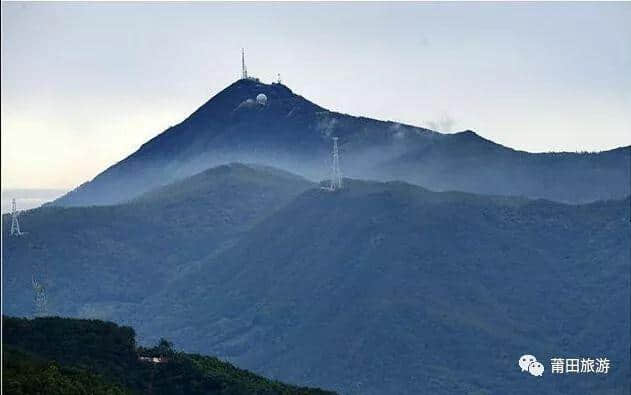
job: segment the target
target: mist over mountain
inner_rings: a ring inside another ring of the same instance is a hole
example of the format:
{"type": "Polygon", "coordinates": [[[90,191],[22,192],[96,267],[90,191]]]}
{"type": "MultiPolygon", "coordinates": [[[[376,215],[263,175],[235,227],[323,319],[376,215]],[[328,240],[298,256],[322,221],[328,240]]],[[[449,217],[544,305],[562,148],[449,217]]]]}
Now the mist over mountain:
{"type": "Polygon", "coordinates": [[[631,395],[631,119],[630,115],[631,3],[459,4],[445,2],[309,3],[277,4],[209,2],[154,4],[1,2],[3,186],[64,186],[63,190],[1,189],[2,395],[631,395]],[[250,47],[255,74],[278,79],[268,84],[247,73],[246,48],[241,48],[241,78],[236,81],[237,47],[250,47]],[[577,152],[532,152],[563,147],[577,152]],[[291,86],[281,83],[281,71],[291,86]]]}
{"type": "Polygon", "coordinates": [[[629,365],[629,198],[577,205],[514,197],[484,196],[458,192],[436,192],[404,182],[380,182],[345,179],[345,189],[332,192],[284,171],[252,165],[233,164],[214,168],[142,195],[129,203],[103,207],[47,207],[25,212],[22,223],[29,234],[21,238],[8,237],[9,216],[3,216],[4,242],[4,312],[13,315],[31,315],[33,307],[32,275],[46,278],[51,313],[111,320],[136,327],[141,344],[152,344],[163,335],[183,350],[215,355],[260,374],[290,383],[327,388],[350,394],[485,393],[623,393],[630,377],[629,365]],[[547,377],[539,382],[520,372],[515,362],[523,353],[532,353],[544,362],[555,357],[608,357],[615,368],[606,376],[547,377]]]}
{"type": "Polygon", "coordinates": [[[316,181],[328,177],[331,137],[338,136],[341,144],[342,170],[346,176],[364,179],[407,181],[437,191],[457,190],[476,193],[523,196],[575,203],[624,197],[630,193],[629,178],[629,147],[591,154],[565,153],[549,153],[535,154],[514,150],[491,142],[470,131],[448,135],[417,127],[329,111],[292,92],[287,86],[280,84],[264,84],[255,80],[243,79],[235,82],[209,100],[181,123],[168,129],[143,145],[139,150],[53,203],[60,206],[80,206],[112,204],[128,201],[151,189],[191,175],[216,165],[233,162],[258,163],[284,169],[316,181]],[[261,93],[267,97],[266,104],[260,104],[255,99],[261,93]]]}
{"type": "Polygon", "coordinates": [[[62,196],[68,192],[68,190],[48,189],[18,189],[9,188],[5,189],[2,189],[1,208],[1,213],[3,214],[12,212],[12,198],[17,200],[20,209],[26,210],[38,207],[46,203],[56,199],[62,196]]]}

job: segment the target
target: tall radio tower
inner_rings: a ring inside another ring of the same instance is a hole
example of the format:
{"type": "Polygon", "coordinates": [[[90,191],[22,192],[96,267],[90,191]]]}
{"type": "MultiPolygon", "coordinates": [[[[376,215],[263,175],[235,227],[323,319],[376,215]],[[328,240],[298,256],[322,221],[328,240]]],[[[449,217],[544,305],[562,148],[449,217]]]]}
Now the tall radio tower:
{"type": "Polygon", "coordinates": [[[13,198],[12,201],[12,214],[11,212],[12,218],[11,230],[10,235],[13,236],[20,236],[24,234],[20,231],[20,230],[18,218],[19,214],[19,211],[17,211],[15,198],[13,198]]]}
{"type": "Polygon", "coordinates": [[[245,59],[244,50],[242,47],[242,79],[248,79],[247,68],[245,64],[245,59]]]}

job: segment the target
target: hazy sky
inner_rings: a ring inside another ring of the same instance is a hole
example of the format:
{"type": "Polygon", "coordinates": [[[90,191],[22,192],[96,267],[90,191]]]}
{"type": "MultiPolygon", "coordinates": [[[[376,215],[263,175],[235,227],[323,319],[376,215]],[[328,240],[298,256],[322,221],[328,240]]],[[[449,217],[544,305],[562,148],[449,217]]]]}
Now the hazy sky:
{"type": "Polygon", "coordinates": [[[145,141],[180,121],[240,75],[240,47],[245,47],[249,72],[269,83],[279,73],[292,90],[329,109],[359,115],[457,131],[469,128],[496,142],[527,151],[570,150],[601,150],[631,144],[631,3],[448,3],[348,4],[102,3],[94,4],[34,3],[2,3],[2,187],[72,188],[136,150],[145,141]]]}

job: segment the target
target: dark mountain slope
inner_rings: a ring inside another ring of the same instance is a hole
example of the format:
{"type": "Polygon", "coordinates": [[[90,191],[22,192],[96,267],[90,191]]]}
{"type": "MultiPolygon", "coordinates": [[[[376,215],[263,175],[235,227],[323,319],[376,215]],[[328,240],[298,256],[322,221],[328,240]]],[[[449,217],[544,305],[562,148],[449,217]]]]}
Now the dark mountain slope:
{"type": "Polygon", "coordinates": [[[596,153],[540,153],[534,154],[510,149],[487,140],[470,131],[448,135],[439,142],[432,142],[413,149],[383,164],[381,178],[392,178],[405,180],[437,190],[457,190],[485,194],[518,195],[534,198],[544,198],[571,203],[583,203],[603,199],[612,199],[624,197],[629,193],[629,174],[629,167],[631,163],[631,149],[627,147],[596,153]]]}
{"type": "Polygon", "coordinates": [[[75,206],[118,203],[135,197],[146,191],[219,164],[238,161],[276,166],[316,180],[326,177],[332,136],[340,137],[343,170],[346,175],[361,178],[388,180],[398,179],[419,184],[434,190],[460,190],[480,193],[518,195],[540,197],[569,202],[583,202],[611,198],[620,198],[629,194],[629,148],[593,154],[532,154],[513,150],[482,139],[473,132],[445,135],[421,128],[331,112],[312,103],[280,84],[267,85],[253,80],[239,80],[216,95],[181,123],[168,129],[145,144],[136,152],[63,197],[55,201],[54,205],[75,206]],[[257,104],[254,99],[261,92],[269,98],[266,105],[257,104]]]}
{"type": "Polygon", "coordinates": [[[478,196],[461,193],[435,193],[404,183],[371,183],[348,180],[346,189],[332,193],[313,188],[252,229],[235,246],[207,260],[198,270],[173,282],[158,296],[145,300],[138,316],[153,319],[135,323],[142,334],[156,333],[158,328],[185,349],[215,353],[250,369],[285,381],[322,385],[352,394],[483,393],[623,393],[629,380],[629,199],[574,206],[522,199],[478,196]],[[548,370],[541,381],[519,372],[516,360],[524,353],[533,353],[549,367],[549,358],[582,356],[609,357],[617,367],[606,377],[583,376],[553,377],[548,370]]]}
{"type": "Polygon", "coordinates": [[[11,218],[7,215],[3,216],[3,258],[4,311],[9,314],[22,315],[31,314],[33,306],[32,276],[47,284],[51,311],[59,314],[94,317],[109,317],[133,308],[134,304],[165,286],[166,282],[195,267],[197,260],[229,246],[244,231],[313,185],[306,180],[276,169],[231,164],[211,169],[168,186],[150,192],[127,204],[112,206],[67,208],[46,207],[25,212],[20,217],[22,228],[30,233],[22,237],[8,237],[11,218]]]}
{"type": "Polygon", "coordinates": [[[281,162],[303,160],[308,161],[321,156],[328,147],[327,142],[317,134],[309,133],[316,122],[321,108],[294,94],[284,85],[277,84],[267,85],[248,80],[242,80],[236,82],[212,98],[185,120],[145,143],[138,151],[99,175],[91,182],[83,185],[55,202],[56,205],[75,205],[110,204],[131,198],[147,190],[226,162],[256,162],[272,165],[275,159],[281,162]],[[265,107],[251,102],[260,92],[268,96],[268,103],[265,107]]]}
{"type": "Polygon", "coordinates": [[[31,320],[3,317],[3,392],[9,394],[109,394],[201,394],[210,395],[283,394],[288,395],[333,394],[327,391],[292,386],[260,377],[215,358],[174,352],[164,340],[155,348],[137,348],[133,329],[101,321],[68,319],[53,317],[31,320]],[[155,364],[139,360],[140,356],[157,356],[166,358],[166,362],[155,364]]]}
{"type": "Polygon", "coordinates": [[[57,364],[48,360],[21,351],[5,345],[2,351],[3,361],[3,378],[2,385],[3,393],[10,394],[55,394],[61,395],[78,394],[105,395],[120,395],[129,393],[119,385],[111,383],[97,375],[81,369],[66,367],[61,367],[57,364]]]}

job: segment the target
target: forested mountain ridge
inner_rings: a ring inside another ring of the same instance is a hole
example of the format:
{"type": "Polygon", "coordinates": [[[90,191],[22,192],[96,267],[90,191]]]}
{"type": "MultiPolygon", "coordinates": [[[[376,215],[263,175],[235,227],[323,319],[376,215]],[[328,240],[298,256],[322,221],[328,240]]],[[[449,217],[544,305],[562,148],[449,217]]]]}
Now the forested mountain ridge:
{"type": "Polygon", "coordinates": [[[629,198],[582,205],[566,205],[548,201],[476,195],[458,192],[434,192],[402,182],[379,183],[345,179],[344,189],[332,192],[311,188],[244,234],[236,244],[207,260],[197,271],[174,281],[138,309],[154,320],[134,325],[147,334],[160,328],[185,349],[202,350],[222,355],[239,364],[279,379],[315,383],[350,394],[417,393],[425,391],[436,394],[483,391],[522,394],[543,389],[546,394],[562,394],[579,389],[591,393],[624,390],[630,371],[625,345],[629,340],[629,198]],[[571,381],[528,381],[515,370],[516,358],[528,351],[544,359],[578,353],[610,356],[619,368],[603,382],[584,377],[571,381]]]}
{"type": "Polygon", "coordinates": [[[84,207],[44,207],[24,212],[20,217],[23,230],[29,233],[23,237],[9,237],[11,215],[3,215],[3,239],[4,291],[9,297],[4,300],[4,310],[6,314],[23,315],[31,313],[33,305],[31,283],[32,277],[47,284],[50,307],[55,313],[70,316],[112,318],[111,314],[129,308],[163,287],[167,282],[193,268],[199,260],[228,246],[255,223],[276,210],[313,184],[304,179],[276,169],[238,164],[230,164],[213,168],[176,183],[151,191],[129,203],[112,206],[84,207]]]}

